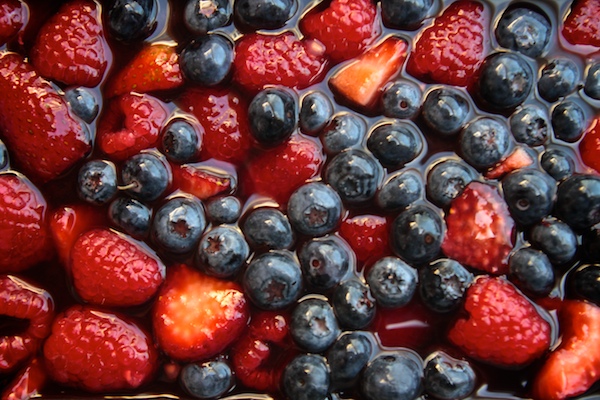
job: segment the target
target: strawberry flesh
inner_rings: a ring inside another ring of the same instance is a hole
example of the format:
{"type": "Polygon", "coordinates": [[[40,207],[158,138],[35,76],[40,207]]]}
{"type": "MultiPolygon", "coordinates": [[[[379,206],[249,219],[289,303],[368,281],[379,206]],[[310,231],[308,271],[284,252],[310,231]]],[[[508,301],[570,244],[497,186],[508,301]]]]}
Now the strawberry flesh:
{"type": "Polygon", "coordinates": [[[219,171],[212,168],[206,167],[201,164],[184,164],[172,167],[173,179],[173,185],[183,191],[193,195],[202,200],[206,200],[216,195],[231,192],[235,187],[235,179],[230,175],[223,171],[219,171]]]}

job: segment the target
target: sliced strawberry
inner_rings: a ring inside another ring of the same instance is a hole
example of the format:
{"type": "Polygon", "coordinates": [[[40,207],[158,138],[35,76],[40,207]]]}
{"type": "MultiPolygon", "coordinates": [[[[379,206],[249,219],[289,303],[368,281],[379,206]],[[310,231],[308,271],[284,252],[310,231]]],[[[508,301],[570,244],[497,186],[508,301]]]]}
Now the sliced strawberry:
{"type": "Polygon", "coordinates": [[[479,182],[471,182],[458,197],[453,200],[449,211],[446,215],[447,232],[442,244],[442,250],[448,256],[467,266],[494,274],[503,274],[508,272],[508,261],[509,255],[514,245],[514,238],[515,224],[504,200],[493,186],[479,182]]]}
{"type": "Polygon", "coordinates": [[[154,307],[152,316],[154,332],[157,344],[171,358],[181,361],[191,361],[209,358],[223,351],[243,333],[249,317],[249,306],[240,286],[236,283],[207,276],[187,265],[181,264],[168,268],[166,281],[162,287],[154,307]]]}
{"type": "Polygon", "coordinates": [[[600,307],[584,301],[566,300],[561,306],[559,312],[559,321],[562,338],[560,345],[549,356],[538,373],[533,384],[533,395],[535,399],[544,400],[555,400],[575,397],[585,392],[600,378],[600,349],[597,345],[600,341],[600,307]]]}
{"type": "Polygon", "coordinates": [[[179,88],[183,83],[183,76],[179,67],[179,58],[174,45],[161,43],[143,47],[135,57],[115,75],[111,78],[105,91],[106,97],[113,97],[131,92],[144,93],[161,90],[167,90],[179,88]]]}
{"type": "Polygon", "coordinates": [[[523,146],[517,146],[511,154],[491,169],[485,173],[485,177],[488,179],[499,179],[510,172],[522,168],[529,166],[533,164],[533,158],[523,146]]]}
{"type": "Polygon", "coordinates": [[[593,120],[579,144],[579,148],[582,161],[589,167],[593,169],[596,173],[600,173],[600,115],[593,120]]]}
{"type": "Polygon", "coordinates": [[[532,303],[508,281],[502,277],[492,277],[484,275],[477,278],[467,290],[465,300],[464,309],[468,316],[462,317],[455,321],[449,332],[448,337],[453,344],[459,347],[469,356],[490,364],[507,367],[518,367],[526,365],[543,355],[549,348],[551,344],[551,331],[550,324],[542,316],[532,303]]]}
{"type": "Polygon", "coordinates": [[[167,110],[161,101],[147,94],[130,93],[115,98],[110,102],[100,119],[97,130],[97,141],[101,150],[113,160],[122,161],[136,154],[141,150],[157,146],[159,141],[161,130],[168,116],[167,110]]]}
{"type": "Polygon", "coordinates": [[[28,400],[32,398],[37,397],[47,381],[47,375],[42,361],[38,358],[34,358],[27,364],[7,386],[2,393],[0,399],[3,400],[28,400]]]}
{"type": "Polygon", "coordinates": [[[337,72],[329,79],[329,84],[335,94],[340,95],[345,101],[362,108],[371,108],[379,99],[383,86],[399,72],[406,57],[408,46],[406,40],[392,36],[368,51],[337,72]]]}
{"type": "Polygon", "coordinates": [[[597,21],[600,17],[600,3],[596,0],[573,0],[570,11],[564,22],[562,33],[565,39],[571,44],[588,45],[600,47],[600,26],[597,21]]]}
{"type": "Polygon", "coordinates": [[[0,45],[3,45],[18,33],[26,22],[26,10],[23,4],[20,0],[0,0],[0,45]]]}
{"type": "Polygon", "coordinates": [[[31,52],[31,61],[42,76],[62,82],[68,85],[79,85],[91,87],[98,85],[101,81],[108,64],[107,55],[110,51],[104,36],[101,20],[100,8],[93,0],[72,0],[61,7],[58,13],[45,22],[38,34],[31,52]]]}
{"type": "Polygon", "coordinates": [[[185,192],[193,195],[202,200],[206,200],[213,196],[224,193],[231,193],[235,188],[235,178],[224,171],[198,163],[196,164],[189,164],[177,165],[172,167],[173,177],[173,186],[185,192]]]}
{"type": "Polygon", "coordinates": [[[339,232],[341,236],[345,239],[353,250],[359,262],[365,264],[371,264],[386,255],[390,255],[391,251],[389,247],[389,227],[386,218],[375,215],[360,215],[344,219],[341,224],[339,232]]]}

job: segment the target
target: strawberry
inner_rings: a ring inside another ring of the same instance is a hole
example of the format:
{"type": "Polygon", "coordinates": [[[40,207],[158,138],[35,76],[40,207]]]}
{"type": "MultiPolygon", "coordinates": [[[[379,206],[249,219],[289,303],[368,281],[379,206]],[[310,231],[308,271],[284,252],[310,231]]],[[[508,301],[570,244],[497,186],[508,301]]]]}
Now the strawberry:
{"type": "Polygon", "coordinates": [[[21,0],[0,0],[0,45],[4,45],[21,30],[26,20],[26,11],[21,0]]]}
{"type": "Polygon", "coordinates": [[[12,53],[1,53],[0,58],[0,92],[4,94],[0,98],[0,131],[5,143],[11,151],[12,157],[22,172],[32,179],[46,181],[56,178],[84,157],[91,149],[91,141],[88,133],[75,118],[70,115],[66,101],[60,96],[49,82],[40,77],[30,64],[24,61],[22,56],[12,53]]]}
{"type": "Polygon", "coordinates": [[[234,81],[253,94],[268,85],[281,85],[291,88],[303,89],[322,80],[326,69],[326,60],[323,54],[323,46],[317,42],[310,40],[299,40],[294,32],[286,32],[276,35],[269,35],[257,33],[244,35],[241,39],[236,42],[234,64],[234,81]]]}
{"type": "Polygon", "coordinates": [[[62,6],[55,15],[45,22],[37,36],[31,52],[31,61],[39,73],[46,78],[57,80],[68,85],[77,85],[93,87],[100,83],[108,64],[107,55],[110,51],[105,39],[102,26],[100,9],[93,0],[72,0],[62,6]]]}
{"type": "Polygon", "coordinates": [[[449,211],[446,215],[447,232],[442,244],[442,251],[449,257],[467,266],[494,274],[503,274],[508,272],[508,261],[509,255],[514,245],[514,238],[515,224],[504,200],[493,186],[475,181],[469,184],[459,196],[452,201],[449,211]]]}
{"type": "Polygon", "coordinates": [[[335,94],[352,104],[361,108],[371,108],[379,99],[383,86],[399,72],[405,59],[408,46],[406,41],[398,37],[391,36],[375,47],[369,50],[335,73],[329,80],[329,84],[335,94]]]}
{"type": "Polygon", "coordinates": [[[75,289],[82,299],[93,304],[111,307],[125,307],[143,304],[156,294],[165,277],[165,266],[158,257],[140,243],[125,235],[106,229],[94,229],[81,235],[75,243],[71,252],[71,271],[75,289]]]}
{"type": "Polygon", "coordinates": [[[224,193],[231,193],[235,188],[235,178],[224,171],[217,170],[213,167],[204,166],[201,164],[184,164],[182,165],[175,165],[172,167],[173,177],[173,185],[183,191],[193,195],[202,200],[206,200],[213,196],[224,193]]]}
{"type": "Polygon", "coordinates": [[[381,26],[377,14],[376,4],[370,0],[332,0],[326,9],[320,10],[316,9],[303,17],[300,22],[300,29],[306,36],[317,40],[325,45],[325,52],[335,63],[358,56],[369,46],[374,43],[381,33],[381,26]]]}
{"type": "Polygon", "coordinates": [[[523,146],[517,146],[512,153],[484,174],[487,179],[499,179],[510,172],[522,168],[532,165],[534,161],[532,157],[523,146]]]}
{"type": "Polygon", "coordinates": [[[600,16],[600,3],[596,0],[574,0],[569,13],[564,22],[562,33],[564,37],[569,43],[577,45],[588,45],[600,47],[600,27],[597,20],[600,16]]]}
{"type": "Polygon", "coordinates": [[[35,354],[43,339],[47,337],[50,332],[50,328],[54,315],[54,303],[50,294],[45,290],[12,275],[0,275],[0,316],[4,316],[26,320],[28,323],[22,332],[17,332],[0,336],[0,373],[10,371],[35,354]]]}
{"type": "Polygon", "coordinates": [[[46,201],[35,186],[24,176],[16,172],[2,172],[0,176],[0,238],[0,272],[20,271],[28,268],[51,257],[51,239],[48,231],[46,219],[47,205],[46,201]]]}
{"type": "Polygon", "coordinates": [[[589,167],[593,169],[596,173],[600,173],[600,115],[593,120],[579,144],[579,149],[582,161],[589,167]]]}
{"type": "Polygon", "coordinates": [[[253,193],[270,197],[284,206],[292,193],[309,179],[318,175],[324,162],[324,156],[320,146],[314,140],[295,134],[286,142],[276,147],[257,154],[249,160],[246,170],[248,180],[245,180],[247,193],[253,193]]]}
{"type": "Polygon", "coordinates": [[[447,337],[455,345],[459,347],[469,356],[487,363],[504,367],[518,367],[526,365],[543,355],[549,348],[551,344],[551,327],[532,303],[508,281],[502,277],[492,277],[484,275],[477,278],[467,290],[465,299],[464,310],[468,316],[458,318],[451,327],[447,337]]]}
{"type": "Polygon", "coordinates": [[[535,399],[554,400],[570,398],[577,396],[585,392],[597,381],[600,371],[600,352],[598,345],[600,338],[600,307],[584,301],[572,300],[565,300],[560,307],[558,316],[562,338],[560,345],[547,358],[534,380],[533,387],[533,395],[535,399]]]}
{"type": "Polygon", "coordinates": [[[467,0],[460,0],[450,4],[441,15],[436,18],[432,25],[424,30],[419,37],[407,63],[407,72],[412,75],[422,80],[459,86],[467,86],[473,79],[475,74],[485,57],[484,38],[488,36],[485,28],[487,24],[483,5],[479,2],[467,0]]]}
{"type": "Polygon", "coordinates": [[[238,339],[246,327],[249,316],[249,306],[240,286],[235,282],[217,279],[206,275],[184,264],[169,267],[166,280],[160,291],[152,313],[153,326],[157,344],[169,357],[181,361],[189,361],[205,359],[217,355],[238,339]]]}
{"type": "Polygon", "coordinates": [[[23,368],[7,386],[2,393],[0,399],[3,400],[27,400],[38,396],[41,390],[44,386],[47,380],[47,374],[44,368],[43,362],[38,358],[34,358],[23,368]]]}
{"type": "Polygon", "coordinates": [[[175,46],[168,44],[161,43],[159,44],[144,46],[131,61],[117,73],[110,80],[105,91],[105,97],[111,97],[121,95],[134,91],[140,93],[145,93],[154,91],[175,89],[179,87],[183,84],[183,76],[179,67],[179,59],[175,46]]]}
{"type": "Polygon", "coordinates": [[[249,150],[252,145],[252,138],[249,130],[247,112],[248,105],[237,92],[229,89],[209,88],[204,89],[194,88],[183,93],[179,100],[178,106],[188,112],[192,113],[198,120],[204,129],[201,154],[203,159],[214,158],[218,160],[236,163],[245,162],[249,150]]]}
{"type": "Polygon", "coordinates": [[[101,150],[113,160],[122,161],[136,154],[141,150],[154,147],[158,144],[162,127],[168,116],[167,110],[161,101],[147,94],[130,93],[112,99],[98,124],[97,133],[97,142],[101,150]]]}
{"type": "Polygon", "coordinates": [[[52,332],[44,344],[43,355],[47,372],[54,381],[65,385],[77,387],[90,392],[129,390],[139,388],[152,380],[158,367],[158,354],[149,336],[135,323],[118,314],[87,306],[74,305],[56,317],[52,326],[52,332]]]}
{"type": "Polygon", "coordinates": [[[383,217],[375,215],[359,215],[344,219],[341,224],[339,232],[341,236],[345,239],[353,250],[359,262],[365,264],[369,264],[376,261],[382,257],[391,254],[389,246],[389,229],[387,220],[383,217]]]}

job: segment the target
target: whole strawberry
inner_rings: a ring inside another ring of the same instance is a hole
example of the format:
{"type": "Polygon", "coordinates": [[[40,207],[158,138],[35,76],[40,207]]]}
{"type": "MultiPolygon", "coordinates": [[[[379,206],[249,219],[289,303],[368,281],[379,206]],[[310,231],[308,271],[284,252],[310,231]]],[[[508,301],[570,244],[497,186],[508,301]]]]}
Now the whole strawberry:
{"type": "Polygon", "coordinates": [[[74,305],[56,317],[52,327],[52,332],[44,344],[43,353],[46,368],[53,381],[66,385],[77,387],[90,392],[105,392],[136,389],[152,380],[158,365],[158,354],[149,336],[136,324],[117,314],[86,306],[74,305]]]}

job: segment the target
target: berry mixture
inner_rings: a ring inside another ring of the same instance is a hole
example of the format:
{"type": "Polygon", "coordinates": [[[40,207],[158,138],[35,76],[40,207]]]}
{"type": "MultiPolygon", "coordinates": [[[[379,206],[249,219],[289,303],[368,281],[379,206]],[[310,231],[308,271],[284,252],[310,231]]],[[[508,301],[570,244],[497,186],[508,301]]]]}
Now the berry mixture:
{"type": "Polygon", "coordinates": [[[600,397],[600,0],[60,0],[0,0],[0,399],[126,398],[334,400],[459,399],[579,399],[600,397]]]}

